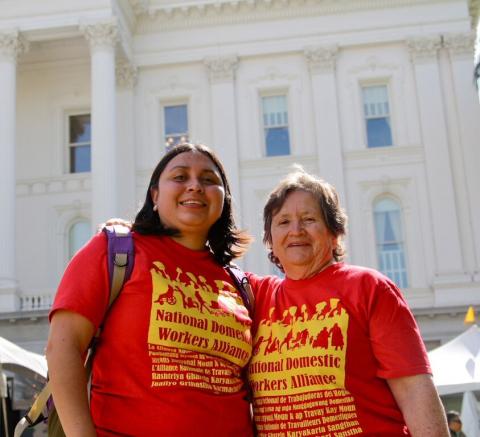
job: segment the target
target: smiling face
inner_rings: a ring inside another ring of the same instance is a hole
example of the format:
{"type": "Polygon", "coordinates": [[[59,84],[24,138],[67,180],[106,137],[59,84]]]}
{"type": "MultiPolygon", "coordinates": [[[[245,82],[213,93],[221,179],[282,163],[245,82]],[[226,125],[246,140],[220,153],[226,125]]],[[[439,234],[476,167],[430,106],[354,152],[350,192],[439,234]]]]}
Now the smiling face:
{"type": "Polygon", "coordinates": [[[288,277],[295,279],[303,279],[314,275],[333,262],[333,250],[337,244],[337,238],[331,234],[325,223],[317,201],[311,193],[298,190],[289,194],[281,208],[272,218],[271,230],[272,248],[274,254],[280,261],[288,277]]]}
{"type": "Polygon", "coordinates": [[[167,227],[176,229],[181,232],[179,236],[172,237],[181,244],[193,249],[202,249],[205,245],[210,228],[220,217],[222,213],[225,195],[225,191],[219,171],[212,161],[205,154],[198,152],[184,152],[174,157],[167,165],[161,174],[157,187],[151,188],[151,194],[154,205],[156,205],[161,222],[167,227]]]}

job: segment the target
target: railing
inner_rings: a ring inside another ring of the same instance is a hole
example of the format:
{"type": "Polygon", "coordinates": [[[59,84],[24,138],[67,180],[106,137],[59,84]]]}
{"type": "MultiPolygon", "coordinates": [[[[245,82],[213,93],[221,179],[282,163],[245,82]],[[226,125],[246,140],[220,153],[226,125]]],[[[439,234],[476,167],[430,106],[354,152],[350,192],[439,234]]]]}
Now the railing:
{"type": "Polygon", "coordinates": [[[387,276],[400,288],[407,288],[408,286],[407,272],[405,264],[404,252],[400,249],[401,250],[389,250],[379,251],[378,257],[380,270],[387,276]]]}
{"type": "Polygon", "coordinates": [[[20,296],[20,311],[24,311],[43,310],[47,309],[48,310],[51,306],[53,302],[54,294],[50,294],[48,295],[26,295],[20,296]]]}

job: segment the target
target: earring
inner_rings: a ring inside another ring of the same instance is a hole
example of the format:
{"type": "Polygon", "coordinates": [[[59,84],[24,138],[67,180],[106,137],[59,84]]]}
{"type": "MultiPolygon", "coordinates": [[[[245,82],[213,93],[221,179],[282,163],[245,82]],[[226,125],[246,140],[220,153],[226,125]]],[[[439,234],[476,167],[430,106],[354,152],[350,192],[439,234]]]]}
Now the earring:
{"type": "Polygon", "coordinates": [[[157,211],[158,209],[157,205],[155,204],[153,207],[153,211],[157,211]]]}

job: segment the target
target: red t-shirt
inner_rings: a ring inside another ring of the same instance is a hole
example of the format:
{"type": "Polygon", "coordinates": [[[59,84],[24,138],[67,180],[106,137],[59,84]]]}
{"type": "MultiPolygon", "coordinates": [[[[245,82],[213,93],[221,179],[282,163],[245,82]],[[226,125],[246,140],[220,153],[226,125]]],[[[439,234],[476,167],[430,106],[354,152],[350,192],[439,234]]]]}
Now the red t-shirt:
{"type": "Polygon", "coordinates": [[[359,435],[382,436],[403,436],[408,435],[402,415],[387,384],[386,379],[427,373],[431,373],[426,352],[417,325],[400,292],[388,278],[373,270],[338,263],[329,267],[312,278],[304,280],[281,279],[270,276],[263,279],[250,274],[250,280],[256,295],[256,309],[254,327],[253,355],[249,370],[249,377],[254,395],[254,417],[259,435],[292,436],[344,436],[359,435]]]}
{"type": "MultiPolygon", "coordinates": [[[[145,236],[134,234],[135,262],[133,273],[105,318],[104,326],[94,360],[91,396],[91,412],[99,436],[116,435],[141,436],[252,436],[252,428],[242,371],[251,357],[250,318],[227,272],[215,262],[209,251],[191,251],[167,237],[145,236]]],[[[65,309],[81,314],[98,327],[104,318],[109,296],[109,285],[106,256],[106,237],[101,234],[94,237],[71,261],[60,284],[50,317],[56,310],[65,309]]]]}

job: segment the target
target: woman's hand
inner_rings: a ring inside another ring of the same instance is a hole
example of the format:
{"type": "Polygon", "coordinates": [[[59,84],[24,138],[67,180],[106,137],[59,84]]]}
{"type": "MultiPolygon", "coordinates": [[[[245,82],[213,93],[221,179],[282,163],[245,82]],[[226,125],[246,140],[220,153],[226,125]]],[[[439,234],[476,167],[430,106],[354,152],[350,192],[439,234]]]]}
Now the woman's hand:
{"type": "Polygon", "coordinates": [[[132,226],[132,222],[130,221],[125,220],[121,218],[111,218],[106,221],[106,222],[99,224],[97,228],[97,232],[101,232],[106,226],[111,226],[118,225],[126,227],[131,230],[132,226]]]}

